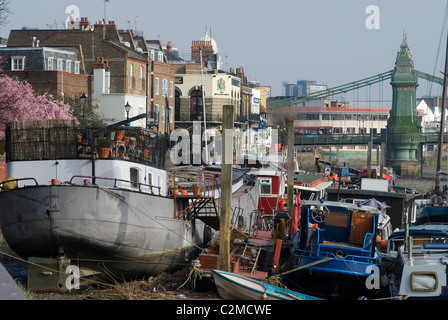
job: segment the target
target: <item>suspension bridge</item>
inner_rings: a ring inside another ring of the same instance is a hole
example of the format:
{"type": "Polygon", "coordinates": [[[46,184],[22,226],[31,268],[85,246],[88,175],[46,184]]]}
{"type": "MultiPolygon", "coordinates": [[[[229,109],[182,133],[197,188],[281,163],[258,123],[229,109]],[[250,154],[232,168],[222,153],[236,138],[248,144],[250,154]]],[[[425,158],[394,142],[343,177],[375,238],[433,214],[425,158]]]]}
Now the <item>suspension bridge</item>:
{"type": "MultiPolygon", "coordinates": [[[[356,90],[389,80],[392,87],[392,104],[387,121],[386,128],[381,129],[381,134],[375,135],[371,133],[363,134],[334,134],[323,136],[307,136],[295,137],[294,144],[300,146],[319,146],[370,145],[368,144],[379,145],[386,149],[386,165],[393,166],[399,172],[403,166],[418,173],[420,164],[417,158],[417,151],[425,144],[438,144],[440,138],[438,132],[424,133],[421,129],[421,120],[418,115],[417,108],[416,90],[420,79],[443,86],[443,79],[427,73],[415,70],[412,57],[404,34],[402,45],[397,55],[394,69],[370,77],[306,95],[280,100],[272,100],[268,102],[267,108],[271,113],[274,109],[289,107],[293,110],[298,106],[310,101],[322,99],[356,90]]],[[[444,139],[448,139],[446,133],[444,139]]]]}

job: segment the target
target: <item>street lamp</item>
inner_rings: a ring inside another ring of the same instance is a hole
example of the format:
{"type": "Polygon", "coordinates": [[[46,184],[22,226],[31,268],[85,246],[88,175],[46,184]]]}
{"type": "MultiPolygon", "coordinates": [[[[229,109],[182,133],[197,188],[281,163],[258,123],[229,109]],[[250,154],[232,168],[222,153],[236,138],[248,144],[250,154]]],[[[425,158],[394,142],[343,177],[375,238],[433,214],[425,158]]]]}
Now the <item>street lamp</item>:
{"type": "Polygon", "coordinates": [[[83,108],[83,127],[85,127],[85,106],[87,101],[87,97],[84,92],[83,93],[80,98],[81,104],[83,108]]]}
{"type": "Polygon", "coordinates": [[[125,109],[127,113],[127,119],[129,119],[129,112],[131,108],[131,105],[129,105],[128,101],[125,106],[125,109]]]}

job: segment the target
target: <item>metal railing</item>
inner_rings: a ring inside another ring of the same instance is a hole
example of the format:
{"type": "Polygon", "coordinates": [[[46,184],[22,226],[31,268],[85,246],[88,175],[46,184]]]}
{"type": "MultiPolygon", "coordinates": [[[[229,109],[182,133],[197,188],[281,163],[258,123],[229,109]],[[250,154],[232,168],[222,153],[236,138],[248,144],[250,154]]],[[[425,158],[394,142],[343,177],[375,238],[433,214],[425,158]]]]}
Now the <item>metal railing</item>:
{"type": "Polygon", "coordinates": [[[138,191],[143,192],[142,190],[142,186],[146,187],[150,190],[150,194],[154,194],[153,188],[158,190],[158,194],[161,195],[161,187],[150,185],[152,184],[146,184],[144,183],[127,180],[114,178],[101,177],[93,176],[75,175],[70,179],[69,184],[73,184],[73,180],[79,178],[83,178],[84,180],[83,179],[84,184],[86,184],[86,180],[90,179],[101,180],[113,181],[114,183],[113,187],[118,189],[117,182],[122,182],[126,184],[129,184],[131,188],[128,190],[133,190],[138,189],[138,191]]]}

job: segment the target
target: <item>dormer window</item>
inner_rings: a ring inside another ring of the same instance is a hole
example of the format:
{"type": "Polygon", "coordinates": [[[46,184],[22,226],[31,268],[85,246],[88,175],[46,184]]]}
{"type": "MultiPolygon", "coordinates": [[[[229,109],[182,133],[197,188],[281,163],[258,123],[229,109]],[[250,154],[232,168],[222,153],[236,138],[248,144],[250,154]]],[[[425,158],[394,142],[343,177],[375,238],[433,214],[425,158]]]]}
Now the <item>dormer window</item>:
{"type": "Polygon", "coordinates": [[[63,71],[63,60],[61,59],[57,59],[57,71],[63,71]]]}
{"type": "Polygon", "coordinates": [[[15,56],[11,58],[11,70],[16,71],[21,70],[25,70],[25,57],[23,56],[15,56]]]}
{"type": "Polygon", "coordinates": [[[74,73],[76,74],[80,74],[80,61],[75,61],[74,66],[74,73]]]}
{"type": "Polygon", "coordinates": [[[52,57],[48,57],[47,60],[47,70],[54,70],[54,58],[52,57]]]}
{"type": "Polygon", "coordinates": [[[65,65],[66,65],[65,67],[65,71],[69,73],[71,73],[72,67],[71,68],[72,64],[72,61],[70,60],[66,60],[65,65]]]}

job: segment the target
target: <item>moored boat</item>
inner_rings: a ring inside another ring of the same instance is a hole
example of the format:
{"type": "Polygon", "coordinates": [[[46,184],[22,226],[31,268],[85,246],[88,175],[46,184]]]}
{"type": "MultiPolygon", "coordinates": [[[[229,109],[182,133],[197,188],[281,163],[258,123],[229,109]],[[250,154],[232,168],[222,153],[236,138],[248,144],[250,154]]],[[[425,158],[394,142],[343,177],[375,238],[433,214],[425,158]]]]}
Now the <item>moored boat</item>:
{"type": "MultiPolygon", "coordinates": [[[[72,121],[49,122],[14,123],[7,130],[7,166],[9,181],[3,184],[5,189],[0,194],[0,224],[4,238],[12,249],[23,258],[35,257],[68,258],[81,269],[112,274],[121,278],[173,270],[183,267],[211,238],[213,232],[219,229],[216,192],[219,187],[219,172],[205,168],[195,175],[203,187],[202,194],[195,195],[188,191],[182,195],[173,193],[176,181],[170,181],[169,173],[165,168],[165,159],[169,150],[164,139],[160,139],[157,133],[145,129],[119,126],[110,126],[102,129],[81,132],[72,121]],[[107,155],[100,155],[95,152],[100,147],[98,134],[105,132],[102,143],[107,142],[109,151],[107,155]],[[136,142],[132,143],[105,136],[116,131],[122,132],[136,142]],[[200,178],[207,172],[207,179],[200,178]],[[209,194],[207,188],[214,189],[209,194]]],[[[246,202],[248,214],[256,208],[248,198],[257,199],[258,189],[254,186],[241,193],[232,200],[232,208],[246,202]]],[[[243,187],[245,171],[234,169],[234,193],[243,187]]]]}
{"type": "Polygon", "coordinates": [[[341,202],[321,201],[302,201],[302,208],[300,224],[300,230],[293,240],[294,246],[291,251],[290,262],[291,266],[289,270],[280,273],[281,278],[290,289],[328,299],[358,299],[361,295],[370,298],[376,298],[384,296],[381,278],[383,276],[381,260],[376,247],[376,238],[378,231],[380,212],[377,208],[341,202]]]}
{"type": "Polygon", "coordinates": [[[214,269],[213,274],[214,279],[219,295],[225,300],[320,300],[322,299],[308,295],[293,291],[270,284],[233,273],[214,269]]]}
{"type": "Polygon", "coordinates": [[[423,225],[414,226],[398,231],[391,235],[388,244],[388,255],[389,261],[393,261],[393,268],[390,274],[390,293],[392,297],[401,297],[404,299],[416,299],[421,300],[426,299],[433,300],[437,299],[448,300],[448,288],[447,283],[448,279],[447,275],[448,271],[448,225],[437,223],[428,223],[423,225]]]}

